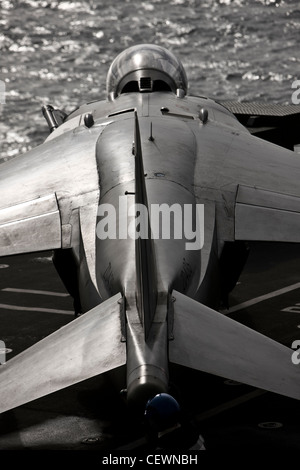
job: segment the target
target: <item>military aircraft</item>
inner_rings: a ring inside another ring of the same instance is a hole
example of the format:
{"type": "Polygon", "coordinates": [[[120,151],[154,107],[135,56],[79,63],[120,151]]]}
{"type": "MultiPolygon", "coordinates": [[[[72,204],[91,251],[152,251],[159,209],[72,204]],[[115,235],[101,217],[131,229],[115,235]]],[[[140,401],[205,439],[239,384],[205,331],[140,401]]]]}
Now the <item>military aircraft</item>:
{"type": "Polygon", "coordinates": [[[173,54],[160,46],[144,44],[131,47],[120,53],[111,64],[107,78],[107,100],[86,103],[68,115],[48,105],[42,109],[51,133],[42,145],[1,165],[0,256],[47,250],[54,250],[54,263],[66,287],[74,298],[76,319],[0,366],[0,413],[108,371],[126,369],[127,405],[141,409],[154,394],[169,391],[169,365],[175,364],[237,381],[296,399],[300,398],[300,372],[291,360],[291,349],[229,318],[218,311],[237,281],[247,257],[247,241],[300,242],[300,160],[292,146],[296,144],[300,107],[250,103],[218,102],[212,99],[188,95],[188,82],[182,63],[173,54]]]}

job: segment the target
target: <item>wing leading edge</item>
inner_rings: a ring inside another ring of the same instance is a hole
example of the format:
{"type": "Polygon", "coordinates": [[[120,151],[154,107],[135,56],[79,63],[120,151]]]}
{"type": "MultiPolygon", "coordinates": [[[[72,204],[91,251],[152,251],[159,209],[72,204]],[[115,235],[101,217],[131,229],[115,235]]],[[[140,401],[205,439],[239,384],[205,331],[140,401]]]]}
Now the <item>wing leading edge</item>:
{"type": "Polygon", "coordinates": [[[61,247],[61,223],[57,199],[55,194],[52,194],[6,208],[0,209],[0,237],[1,241],[0,252],[1,256],[24,253],[28,252],[55,249],[61,247]]]}
{"type": "Polygon", "coordinates": [[[265,190],[254,187],[249,187],[241,185],[238,188],[235,209],[235,240],[262,241],[295,242],[300,242],[300,197],[265,190]]]}

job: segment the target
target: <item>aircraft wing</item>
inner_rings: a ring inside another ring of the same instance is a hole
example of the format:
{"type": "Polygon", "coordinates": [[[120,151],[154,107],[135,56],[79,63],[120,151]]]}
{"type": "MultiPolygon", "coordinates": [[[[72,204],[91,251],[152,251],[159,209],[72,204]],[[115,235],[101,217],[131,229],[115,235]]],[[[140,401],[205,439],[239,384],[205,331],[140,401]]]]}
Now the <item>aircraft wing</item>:
{"type": "Polygon", "coordinates": [[[0,256],[60,248],[67,248],[71,247],[78,231],[80,216],[82,221],[87,207],[93,206],[95,214],[99,198],[98,174],[96,163],[96,143],[103,127],[95,125],[92,130],[80,125],[80,117],[74,119],[73,126],[68,122],[68,128],[57,137],[50,136],[44,144],[35,148],[26,154],[13,159],[0,165],[0,188],[1,192],[0,209],[0,256]]]}
{"type": "Polygon", "coordinates": [[[52,193],[35,199],[0,209],[0,236],[1,242],[0,251],[2,256],[31,251],[40,251],[50,249],[61,248],[61,227],[59,209],[56,194],[52,193]]]}
{"type": "Polygon", "coordinates": [[[195,194],[198,201],[207,204],[215,203],[217,230],[219,242],[240,240],[290,242],[300,242],[300,157],[297,153],[261,139],[254,136],[242,127],[230,127],[211,120],[200,128],[198,140],[198,152],[194,180],[195,194]]]}
{"type": "Polygon", "coordinates": [[[268,191],[254,187],[250,187],[239,185],[237,191],[235,211],[235,240],[263,241],[273,241],[300,242],[300,197],[273,191],[268,191]]]}
{"type": "Polygon", "coordinates": [[[220,101],[222,105],[235,115],[238,120],[254,135],[268,141],[292,150],[295,145],[299,144],[300,105],[288,105],[272,104],[261,102],[247,102],[225,101],[220,101]]]}

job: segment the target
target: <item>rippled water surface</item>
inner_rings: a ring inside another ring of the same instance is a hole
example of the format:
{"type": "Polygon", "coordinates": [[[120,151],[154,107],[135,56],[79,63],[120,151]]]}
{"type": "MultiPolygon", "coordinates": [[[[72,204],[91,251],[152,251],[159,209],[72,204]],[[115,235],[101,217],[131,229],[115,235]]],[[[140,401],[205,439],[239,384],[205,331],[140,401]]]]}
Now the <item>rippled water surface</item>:
{"type": "Polygon", "coordinates": [[[291,103],[293,81],[300,78],[300,8],[298,0],[210,0],[96,1],[0,0],[1,11],[0,18],[1,79],[6,84],[6,104],[2,106],[1,125],[1,148],[0,160],[8,159],[41,143],[48,134],[47,127],[41,113],[41,105],[50,103],[68,112],[82,102],[106,98],[105,87],[106,75],[112,59],[125,48],[138,43],[154,43],[169,48],[180,58],[186,69],[191,94],[202,94],[216,98],[247,100],[261,100],[279,103],[291,103]]]}

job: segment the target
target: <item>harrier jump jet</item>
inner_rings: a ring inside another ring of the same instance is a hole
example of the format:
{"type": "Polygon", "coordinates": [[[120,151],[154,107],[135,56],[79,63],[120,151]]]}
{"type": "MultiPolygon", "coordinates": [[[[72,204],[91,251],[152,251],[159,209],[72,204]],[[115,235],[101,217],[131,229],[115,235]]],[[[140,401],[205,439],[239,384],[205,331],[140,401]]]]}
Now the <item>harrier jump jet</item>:
{"type": "MultiPolygon", "coordinates": [[[[0,413],[105,372],[126,367],[127,402],[134,407],[142,406],[155,394],[169,391],[169,364],[175,364],[231,379],[293,398],[300,399],[300,373],[291,360],[292,350],[219,313],[220,301],[226,302],[227,294],[235,285],[247,256],[246,242],[250,240],[300,242],[300,158],[292,149],[275,144],[277,129],[289,119],[299,118],[299,107],[274,107],[219,102],[203,97],[189,96],[186,73],[180,61],[163,47],[145,44],[131,47],[120,54],[112,63],[107,76],[107,100],[87,103],[68,115],[47,105],[43,110],[51,132],[44,143],[26,154],[2,164],[0,176],[0,256],[54,249],[54,263],[74,301],[77,318],[0,367],[0,413]],[[267,140],[256,137],[265,131],[267,140]]],[[[296,144],[294,132],[286,147],[296,144]]]]}

